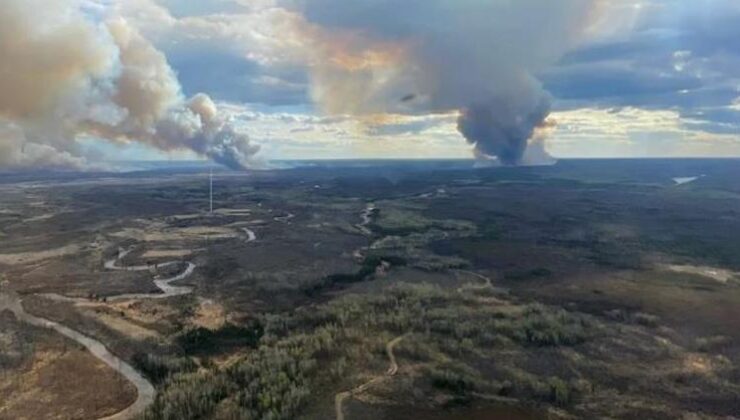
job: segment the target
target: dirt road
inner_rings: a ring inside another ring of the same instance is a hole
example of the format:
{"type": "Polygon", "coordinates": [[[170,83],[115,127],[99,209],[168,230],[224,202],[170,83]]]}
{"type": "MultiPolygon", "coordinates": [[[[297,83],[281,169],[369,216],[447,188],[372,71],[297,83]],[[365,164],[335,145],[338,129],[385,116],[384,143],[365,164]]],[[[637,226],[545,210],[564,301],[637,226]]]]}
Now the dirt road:
{"type": "Polygon", "coordinates": [[[409,334],[404,334],[404,335],[397,337],[386,344],[386,353],[389,359],[389,367],[384,375],[379,375],[357,387],[348,391],[341,392],[335,395],[335,411],[337,420],[344,420],[343,403],[349,397],[361,394],[375,384],[396,375],[398,371],[398,365],[394,353],[394,348],[409,334]]]}

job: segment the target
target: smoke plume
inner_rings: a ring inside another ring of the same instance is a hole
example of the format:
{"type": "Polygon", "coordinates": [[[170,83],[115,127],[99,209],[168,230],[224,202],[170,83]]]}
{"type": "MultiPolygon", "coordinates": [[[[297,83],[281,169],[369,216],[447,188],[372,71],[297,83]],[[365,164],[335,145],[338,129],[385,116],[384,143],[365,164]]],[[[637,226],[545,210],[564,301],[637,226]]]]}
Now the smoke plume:
{"type": "Polygon", "coordinates": [[[520,164],[528,145],[528,140],[532,138],[536,128],[544,123],[550,112],[550,101],[548,96],[541,91],[527,95],[521,94],[509,97],[503,96],[496,97],[482,103],[475,103],[461,110],[458,120],[458,130],[466,138],[468,142],[475,146],[478,157],[487,159],[496,158],[502,163],[508,165],[520,164]]]}
{"type": "Polygon", "coordinates": [[[212,100],[202,93],[186,101],[176,77],[163,54],[124,20],[117,17],[98,23],[82,12],[80,0],[6,0],[0,10],[0,167],[91,168],[100,166],[93,157],[86,155],[78,140],[86,138],[101,138],[120,143],[141,142],[165,151],[187,149],[234,169],[248,167],[259,149],[247,136],[238,132],[226,117],[220,114],[212,100]]]}
{"type": "MultiPolygon", "coordinates": [[[[459,112],[458,130],[475,148],[474,155],[508,164],[521,164],[529,143],[538,127],[544,124],[550,112],[550,97],[536,79],[536,75],[555,62],[578,41],[589,26],[600,0],[465,0],[409,0],[402,2],[387,0],[368,0],[361,2],[342,0],[289,0],[290,5],[306,19],[300,30],[316,52],[312,65],[312,96],[326,112],[354,114],[399,113],[403,114],[459,112]]],[[[543,141],[538,139],[536,147],[542,148],[543,141]]]]}

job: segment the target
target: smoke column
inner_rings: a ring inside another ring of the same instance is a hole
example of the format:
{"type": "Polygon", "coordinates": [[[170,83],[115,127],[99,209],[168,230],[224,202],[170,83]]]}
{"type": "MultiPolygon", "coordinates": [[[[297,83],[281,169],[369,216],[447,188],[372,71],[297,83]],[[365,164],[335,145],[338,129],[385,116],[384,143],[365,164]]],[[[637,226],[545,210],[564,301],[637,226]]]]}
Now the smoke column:
{"type": "Polygon", "coordinates": [[[544,92],[528,98],[534,99],[534,103],[517,104],[516,97],[511,98],[501,97],[482,103],[477,103],[461,110],[458,120],[458,129],[468,142],[475,146],[480,158],[498,158],[501,163],[508,165],[520,164],[528,145],[528,141],[532,138],[536,128],[544,123],[550,112],[550,103],[549,98],[544,92]]]}
{"type": "MultiPolygon", "coordinates": [[[[550,111],[550,96],[536,79],[536,75],[554,63],[578,42],[595,17],[600,0],[409,0],[401,2],[388,0],[349,1],[345,0],[286,0],[287,5],[303,17],[301,31],[315,53],[312,65],[312,97],[326,112],[359,115],[391,113],[412,114],[459,112],[458,130],[474,148],[475,156],[508,164],[522,164],[529,143],[538,127],[545,125],[550,111]]],[[[543,139],[538,139],[535,146],[544,157],[543,139]]]]}
{"type": "Polygon", "coordinates": [[[222,115],[208,96],[201,94],[186,100],[175,75],[163,54],[124,20],[116,17],[99,23],[83,13],[81,0],[5,0],[0,11],[0,168],[94,168],[100,166],[91,155],[86,157],[78,141],[82,138],[102,138],[119,143],[140,142],[164,151],[188,149],[234,169],[244,168],[252,164],[254,156],[259,150],[222,115]]]}

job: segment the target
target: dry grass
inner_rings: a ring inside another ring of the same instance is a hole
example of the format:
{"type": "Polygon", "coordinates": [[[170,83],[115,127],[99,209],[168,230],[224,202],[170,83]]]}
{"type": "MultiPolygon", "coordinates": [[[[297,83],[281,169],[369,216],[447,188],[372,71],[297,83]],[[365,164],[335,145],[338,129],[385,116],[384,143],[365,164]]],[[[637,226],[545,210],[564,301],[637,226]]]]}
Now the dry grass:
{"type": "Polygon", "coordinates": [[[215,330],[223,326],[227,322],[225,310],[221,305],[210,300],[202,300],[197,308],[194,316],[190,321],[196,326],[212,330],[215,330]]]}
{"type": "Polygon", "coordinates": [[[692,274],[701,276],[715,280],[721,283],[727,283],[739,274],[729,270],[718,268],[705,266],[683,265],[664,265],[660,267],[664,270],[684,274],[692,274]]]}
{"type": "Polygon", "coordinates": [[[50,338],[44,337],[36,345],[36,351],[27,363],[19,369],[0,375],[0,418],[21,420],[87,418],[98,418],[114,414],[131,404],[136,397],[136,390],[129,382],[83,349],[68,341],[57,337],[50,338]]]}
{"type": "Polygon", "coordinates": [[[140,257],[145,258],[181,258],[189,256],[192,254],[192,250],[148,250],[140,257]]]}
{"type": "Polygon", "coordinates": [[[34,263],[48,259],[57,258],[77,253],[81,248],[75,244],[71,244],[62,247],[40,251],[4,254],[0,254],[0,264],[11,265],[22,265],[34,263]]]}
{"type": "Polygon", "coordinates": [[[160,334],[153,330],[141,326],[127,319],[119,314],[99,313],[91,313],[88,315],[101,322],[110,328],[126,336],[136,340],[141,340],[149,338],[159,338],[160,334]]]}
{"type": "Polygon", "coordinates": [[[177,242],[185,240],[196,240],[208,237],[213,240],[224,239],[230,239],[239,237],[239,233],[233,229],[220,227],[204,226],[192,226],[184,228],[152,228],[146,229],[128,228],[113,234],[112,236],[146,242],[177,242]]]}

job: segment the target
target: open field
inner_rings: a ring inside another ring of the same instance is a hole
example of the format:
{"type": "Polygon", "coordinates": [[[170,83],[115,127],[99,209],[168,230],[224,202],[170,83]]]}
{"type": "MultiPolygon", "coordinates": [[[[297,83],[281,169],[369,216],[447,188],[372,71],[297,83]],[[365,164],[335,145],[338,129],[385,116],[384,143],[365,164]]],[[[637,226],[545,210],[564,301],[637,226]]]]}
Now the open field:
{"type": "Polygon", "coordinates": [[[89,354],[86,349],[67,339],[39,328],[29,328],[5,312],[0,316],[0,340],[3,352],[0,361],[0,399],[2,403],[0,418],[15,419],[97,418],[113,414],[132,404],[136,397],[136,389],[122,377],[89,354]],[[58,380],[74,371],[69,381],[58,380]]]}
{"type": "MultiPolygon", "coordinates": [[[[326,163],[279,171],[215,174],[214,213],[208,215],[208,176],[191,172],[154,172],[104,176],[70,175],[57,179],[0,177],[0,295],[21,299],[26,313],[72,330],[96,342],[136,370],[157,391],[152,404],[133,414],[142,419],[293,419],[406,419],[420,414],[431,419],[496,418],[726,418],[740,414],[740,180],[740,162],[733,160],[639,161],[565,161],[553,167],[471,169],[467,162],[379,163],[326,163]],[[682,185],[673,179],[704,176],[682,185]]],[[[137,399],[135,386],[83,347],[47,328],[28,327],[10,311],[0,312],[0,418],[90,418],[119,413],[137,399]],[[40,397],[48,404],[27,404],[40,397]]]]}

